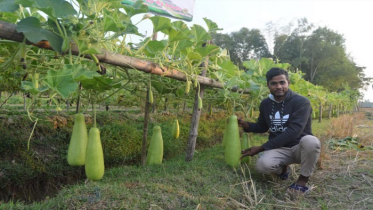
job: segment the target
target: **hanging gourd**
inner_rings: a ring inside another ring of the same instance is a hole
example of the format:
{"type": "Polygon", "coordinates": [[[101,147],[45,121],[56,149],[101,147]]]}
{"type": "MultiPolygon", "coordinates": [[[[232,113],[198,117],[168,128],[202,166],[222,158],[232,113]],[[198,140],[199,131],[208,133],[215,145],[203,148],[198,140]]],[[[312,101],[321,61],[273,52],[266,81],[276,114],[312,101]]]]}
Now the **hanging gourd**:
{"type": "Polygon", "coordinates": [[[179,123],[177,119],[175,119],[173,123],[172,132],[172,134],[173,138],[177,139],[179,136],[180,132],[179,127],[179,123]]]}
{"type": "Polygon", "coordinates": [[[87,128],[86,127],[84,114],[80,113],[76,114],[75,115],[74,120],[74,124],[69,146],[68,151],[67,160],[69,165],[76,166],[81,166],[85,164],[86,152],[86,150],[88,138],[87,128]]]}
{"type": "Polygon", "coordinates": [[[95,181],[99,180],[103,177],[104,173],[104,159],[102,145],[101,146],[100,132],[98,128],[96,127],[92,127],[89,132],[88,139],[87,149],[86,153],[86,157],[85,172],[88,179],[95,181]]]}
{"type": "Polygon", "coordinates": [[[232,114],[229,118],[228,124],[226,129],[225,148],[225,162],[229,165],[233,167],[236,167],[240,165],[241,147],[239,134],[239,130],[237,116],[232,114]]]}
{"type": "Polygon", "coordinates": [[[153,133],[150,142],[147,155],[146,162],[148,165],[155,164],[161,164],[163,159],[163,140],[160,126],[154,126],[153,129],[153,133]]]}

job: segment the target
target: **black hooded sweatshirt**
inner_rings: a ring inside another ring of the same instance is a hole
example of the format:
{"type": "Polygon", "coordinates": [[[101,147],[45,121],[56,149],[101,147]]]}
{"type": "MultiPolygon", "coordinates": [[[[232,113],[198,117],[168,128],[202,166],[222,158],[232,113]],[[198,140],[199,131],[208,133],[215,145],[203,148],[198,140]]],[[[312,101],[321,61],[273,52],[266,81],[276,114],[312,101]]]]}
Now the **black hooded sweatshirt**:
{"type": "Polygon", "coordinates": [[[282,102],[278,102],[271,96],[263,100],[260,105],[260,114],[257,123],[249,123],[249,129],[245,130],[246,132],[263,133],[269,131],[269,140],[261,146],[266,150],[268,150],[283,147],[292,147],[298,144],[301,138],[306,135],[312,135],[311,122],[311,118],[312,108],[310,102],[307,98],[293,92],[289,89],[285,98],[282,102]]]}

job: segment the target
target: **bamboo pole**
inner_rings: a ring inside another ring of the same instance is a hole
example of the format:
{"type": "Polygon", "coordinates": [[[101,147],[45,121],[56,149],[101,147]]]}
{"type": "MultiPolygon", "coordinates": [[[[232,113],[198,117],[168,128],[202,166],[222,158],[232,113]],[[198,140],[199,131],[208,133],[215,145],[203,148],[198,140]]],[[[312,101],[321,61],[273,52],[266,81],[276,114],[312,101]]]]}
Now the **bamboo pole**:
{"type": "MultiPolygon", "coordinates": [[[[149,100],[149,93],[151,90],[151,85],[147,85],[146,97],[145,104],[144,122],[143,133],[142,151],[141,156],[141,163],[143,166],[146,165],[146,160],[147,138],[149,129],[148,129],[150,114],[150,108],[151,104],[149,100]]],[[[157,33],[154,33],[152,40],[157,40],[157,33]]],[[[151,76],[150,79],[151,81],[151,76]]]]}
{"type": "MultiPolygon", "coordinates": [[[[204,90],[205,89],[203,85],[200,85],[199,91],[197,87],[196,89],[194,101],[193,111],[190,128],[188,142],[186,152],[186,156],[185,160],[187,161],[191,161],[193,159],[194,155],[195,148],[197,136],[198,136],[198,127],[201,113],[202,109],[198,109],[199,98],[200,96],[203,100],[204,90]]],[[[205,64],[205,63],[209,61],[207,57],[203,65],[204,68],[201,73],[203,77],[204,75],[205,77],[207,70],[205,64]]]]}
{"type": "MultiPolygon", "coordinates": [[[[126,68],[134,69],[140,71],[161,76],[167,77],[178,80],[183,81],[187,81],[187,75],[179,70],[177,69],[169,68],[166,66],[161,67],[156,63],[124,55],[118,54],[101,48],[101,54],[97,54],[96,56],[101,63],[105,63],[126,68]]],[[[14,24],[3,21],[0,21],[0,39],[4,39],[18,42],[22,42],[24,38],[24,34],[16,32],[16,25],[14,24]]],[[[220,82],[215,80],[204,76],[196,75],[191,75],[196,78],[200,84],[208,87],[217,88],[222,88],[225,86],[220,82]]],[[[53,50],[48,41],[41,41],[37,43],[32,43],[26,40],[26,44],[35,46],[41,48],[46,49],[53,50]]],[[[79,50],[77,46],[73,44],[71,47],[71,51],[73,55],[79,55],[79,50]]],[[[235,88],[232,88],[231,91],[238,92],[249,93],[251,90],[243,90],[235,88]]],[[[90,55],[80,55],[88,59],[92,59],[90,55]]]]}
{"type": "Polygon", "coordinates": [[[318,117],[319,121],[317,122],[321,123],[322,119],[323,110],[321,102],[320,101],[319,108],[319,116],[318,117]]]}

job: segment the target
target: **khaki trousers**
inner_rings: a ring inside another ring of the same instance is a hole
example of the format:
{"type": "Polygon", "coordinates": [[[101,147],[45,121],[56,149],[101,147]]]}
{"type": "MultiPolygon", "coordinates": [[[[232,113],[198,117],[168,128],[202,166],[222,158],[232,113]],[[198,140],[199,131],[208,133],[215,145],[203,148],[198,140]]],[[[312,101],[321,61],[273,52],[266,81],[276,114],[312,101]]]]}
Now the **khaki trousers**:
{"type": "Polygon", "coordinates": [[[307,177],[311,176],[315,168],[320,155],[321,149],[321,143],[317,137],[310,135],[302,137],[299,144],[290,148],[283,147],[266,151],[264,151],[263,155],[259,157],[256,163],[256,168],[260,173],[267,174],[272,174],[279,175],[283,170],[284,166],[296,163],[300,165],[300,171],[301,175],[307,177]]]}

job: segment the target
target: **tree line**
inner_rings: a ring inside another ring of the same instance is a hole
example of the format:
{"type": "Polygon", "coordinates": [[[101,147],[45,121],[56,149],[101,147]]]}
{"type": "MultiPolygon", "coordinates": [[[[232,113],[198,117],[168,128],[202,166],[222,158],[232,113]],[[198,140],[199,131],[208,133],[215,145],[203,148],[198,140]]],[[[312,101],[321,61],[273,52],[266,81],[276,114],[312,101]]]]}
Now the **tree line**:
{"type": "Polygon", "coordinates": [[[373,80],[364,74],[365,67],[357,65],[352,58],[346,51],[345,40],[342,34],[340,34],[327,27],[316,27],[305,18],[297,20],[296,28],[291,29],[291,23],[284,29],[279,27],[271,22],[267,23],[267,27],[265,31],[269,38],[268,41],[259,29],[249,29],[244,27],[237,31],[229,33],[213,33],[213,43],[228,50],[231,60],[241,69],[245,69],[243,62],[252,59],[258,60],[263,57],[270,58],[282,63],[287,63],[291,64],[290,71],[295,72],[300,71],[304,73],[304,78],[313,84],[322,86],[327,90],[331,92],[338,92],[343,91],[346,85],[354,89],[360,89],[365,87],[373,80]],[[269,50],[269,44],[273,45],[273,50],[269,50]]]}

